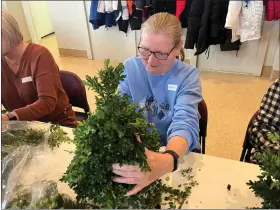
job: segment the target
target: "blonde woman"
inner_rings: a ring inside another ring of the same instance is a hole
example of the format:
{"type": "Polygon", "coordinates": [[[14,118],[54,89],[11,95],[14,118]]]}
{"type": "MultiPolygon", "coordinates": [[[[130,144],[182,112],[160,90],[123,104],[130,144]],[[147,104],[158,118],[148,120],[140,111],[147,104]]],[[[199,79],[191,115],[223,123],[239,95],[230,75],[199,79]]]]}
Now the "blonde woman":
{"type": "Polygon", "coordinates": [[[7,11],[2,10],[2,43],[1,58],[2,62],[1,71],[1,86],[2,90],[1,94],[2,104],[8,112],[7,114],[2,114],[2,121],[11,120],[32,121],[34,120],[59,124],[71,127],[76,127],[76,122],[74,114],[68,98],[62,86],[59,75],[59,69],[54,60],[50,52],[45,48],[39,45],[25,42],[24,43],[22,34],[16,21],[7,11]]]}
{"type": "MultiPolygon", "coordinates": [[[[176,16],[166,13],[157,13],[149,18],[142,26],[141,31],[141,39],[138,46],[140,57],[133,57],[128,59],[124,62],[126,78],[120,82],[119,88],[122,94],[128,94],[133,102],[139,105],[139,107],[147,109],[146,118],[149,122],[155,123],[157,129],[161,137],[161,144],[167,147],[164,153],[156,153],[146,149],[146,154],[149,165],[151,168],[151,172],[141,172],[139,167],[126,165],[121,166],[117,163],[113,165],[113,172],[120,176],[112,177],[114,181],[120,183],[133,184],[137,185],[126,195],[131,195],[135,194],[165,174],[173,171],[177,169],[178,159],[188,152],[194,149],[199,149],[199,120],[198,103],[202,100],[200,79],[198,70],[183,62],[184,58],[184,51],[182,47],[183,42],[182,37],[182,30],[180,22],[176,16]],[[177,59],[179,56],[181,60],[177,59]]],[[[141,136],[137,138],[141,142],[141,136]]]]}

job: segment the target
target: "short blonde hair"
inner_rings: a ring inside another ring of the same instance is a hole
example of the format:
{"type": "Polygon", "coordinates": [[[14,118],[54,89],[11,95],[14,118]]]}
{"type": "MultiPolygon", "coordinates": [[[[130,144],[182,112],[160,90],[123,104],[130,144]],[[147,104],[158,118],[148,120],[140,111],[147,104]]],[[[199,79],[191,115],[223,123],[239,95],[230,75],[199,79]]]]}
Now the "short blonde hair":
{"type": "Polygon", "coordinates": [[[181,45],[182,37],[182,29],[181,24],[178,18],[175,16],[171,14],[165,12],[161,12],[153,15],[149,18],[142,24],[141,31],[146,30],[150,32],[161,34],[164,34],[172,38],[174,43],[175,47],[180,47],[180,57],[182,61],[185,59],[185,55],[183,46],[179,46],[181,45]]]}
{"type": "Polygon", "coordinates": [[[2,15],[2,38],[3,38],[7,41],[9,46],[15,46],[19,44],[23,41],[23,36],[21,32],[18,24],[14,17],[5,10],[2,9],[1,11],[2,15]]]}

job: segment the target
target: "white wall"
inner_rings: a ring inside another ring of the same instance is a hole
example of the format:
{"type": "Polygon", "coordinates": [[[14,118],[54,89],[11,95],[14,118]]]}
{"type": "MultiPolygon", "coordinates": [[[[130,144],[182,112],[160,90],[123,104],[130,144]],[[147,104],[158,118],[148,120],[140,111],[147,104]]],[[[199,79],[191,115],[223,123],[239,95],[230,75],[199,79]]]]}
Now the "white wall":
{"type": "Polygon", "coordinates": [[[277,51],[276,51],[274,60],[273,65],[273,70],[280,71],[280,67],[279,56],[279,47],[278,45],[277,51]]]}
{"type": "Polygon", "coordinates": [[[32,15],[33,20],[38,36],[41,38],[53,32],[54,32],[50,16],[49,11],[48,5],[47,1],[29,1],[29,4],[32,15]]]}
{"type": "Polygon", "coordinates": [[[264,66],[272,66],[273,64],[274,59],[277,49],[279,46],[279,30],[280,22],[279,20],[277,21],[266,22],[266,24],[268,24],[271,31],[271,32],[270,36],[267,50],[265,60],[264,66]]]}
{"type": "MultiPolygon", "coordinates": [[[[23,35],[24,41],[31,41],[31,38],[27,24],[25,16],[21,2],[22,1],[5,1],[6,6],[9,13],[15,18],[18,23],[20,29],[23,35]]],[[[3,3],[2,4],[3,6],[3,3]]]]}
{"type": "Polygon", "coordinates": [[[262,30],[261,39],[257,40],[243,42],[236,56],[236,51],[222,52],[219,45],[213,46],[210,47],[210,52],[208,60],[207,55],[203,54],[199,55],[198,60],[198,68],[206,70],[218,71],[227,72],[247,74],[251,75],[260,76],[262,71],[263,66],[265,62],[265,58],[267,57],[266,62],[272,66],[273,61],[275,53],[274,47],[277,47],[279,44],[279,40],[277,45],[277,39],[274,38],[277,37],[277,30],[275,25],[271,22],[265,21],[263,25],[262,30]],[[269,50],[267,53],[268,46],[270,44],[269,50]],[[270,59],[272,55],[272,62],[270,59]],[[272,28],[273,30],[274,33],[272,33],[272,28]]]}
{"type": "Polygon", "coordinates": [[[86,50],[89,59],[92,59],[89,36],[88,34],[87,21],[85,10],[84,3],[83,1],[48,1],[48,4],[53,27],[55,32],[58,45],[59,48],[73,49],[80,50],[86,50]]]}

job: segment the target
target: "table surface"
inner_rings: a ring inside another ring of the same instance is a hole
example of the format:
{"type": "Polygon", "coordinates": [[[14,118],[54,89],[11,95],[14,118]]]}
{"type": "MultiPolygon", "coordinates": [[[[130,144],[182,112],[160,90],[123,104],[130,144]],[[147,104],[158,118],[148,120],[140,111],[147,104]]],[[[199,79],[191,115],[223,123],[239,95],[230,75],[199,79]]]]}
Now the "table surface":
{"type": "MultiPolygon", "coordinates": [[[[187,204],[185,203],[181,208],[232,208],[230,209],[237,208],[256,207],[261,205],[261,199],[255,197],[253,193],[246,184],[250,180],[257,180],[257,176],[261,173],[259,166],[252,164],[212,156],[193,153],[189,153],[181,160],[177,171],[172,173],[168,174],[170,178],[167,184],[175,187],[186,182],[187,180],[181,176],[180,169],[185,169],[189,167],[193,169],[192,174],[199,185],[193,188],[187,204]],[[231,184],[231,190],[227,189],[228,184],[231,184]]],[[[71,162],[73,155],[66,151],[74,151],[75,147],[73,144],[64,144],[47,155],[43,156],[39,154],[32,161],[22,172],[21,179],[21,183],[30,184],[36,180],[43,178],[49,180],[59,180],[69,164],[71,162]]],[[[69,194],[71,197],[75,197],[74,192],[68,187],[66,183],[61,183],[58,187],[61,192],[69,194]]],[[[63,128],[65,132],[67,132],[70,138],[73,138],[73,134],[72,129],[67,128],[63,128]]],[[[42,128],[46,125],[39,123],[35,126],[42,128]]]]}

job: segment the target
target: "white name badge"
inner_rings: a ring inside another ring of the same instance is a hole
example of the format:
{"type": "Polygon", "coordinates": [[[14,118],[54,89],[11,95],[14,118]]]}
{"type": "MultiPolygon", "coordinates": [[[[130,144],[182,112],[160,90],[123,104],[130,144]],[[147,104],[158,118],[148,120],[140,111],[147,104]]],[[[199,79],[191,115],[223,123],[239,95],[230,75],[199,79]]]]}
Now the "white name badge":
{"type": "Polygon", "coordinates": [[[171,91],[176,91],[177,89],[177,85],[172,84],[168,84],[168,90],[171,91]]]}
{"type": "Polygon", "coordinates": [[[22,83],[32,82],[30,81],[32,81],[32,77],[30,76],[28,77],[22,78],[22,83]]]}

